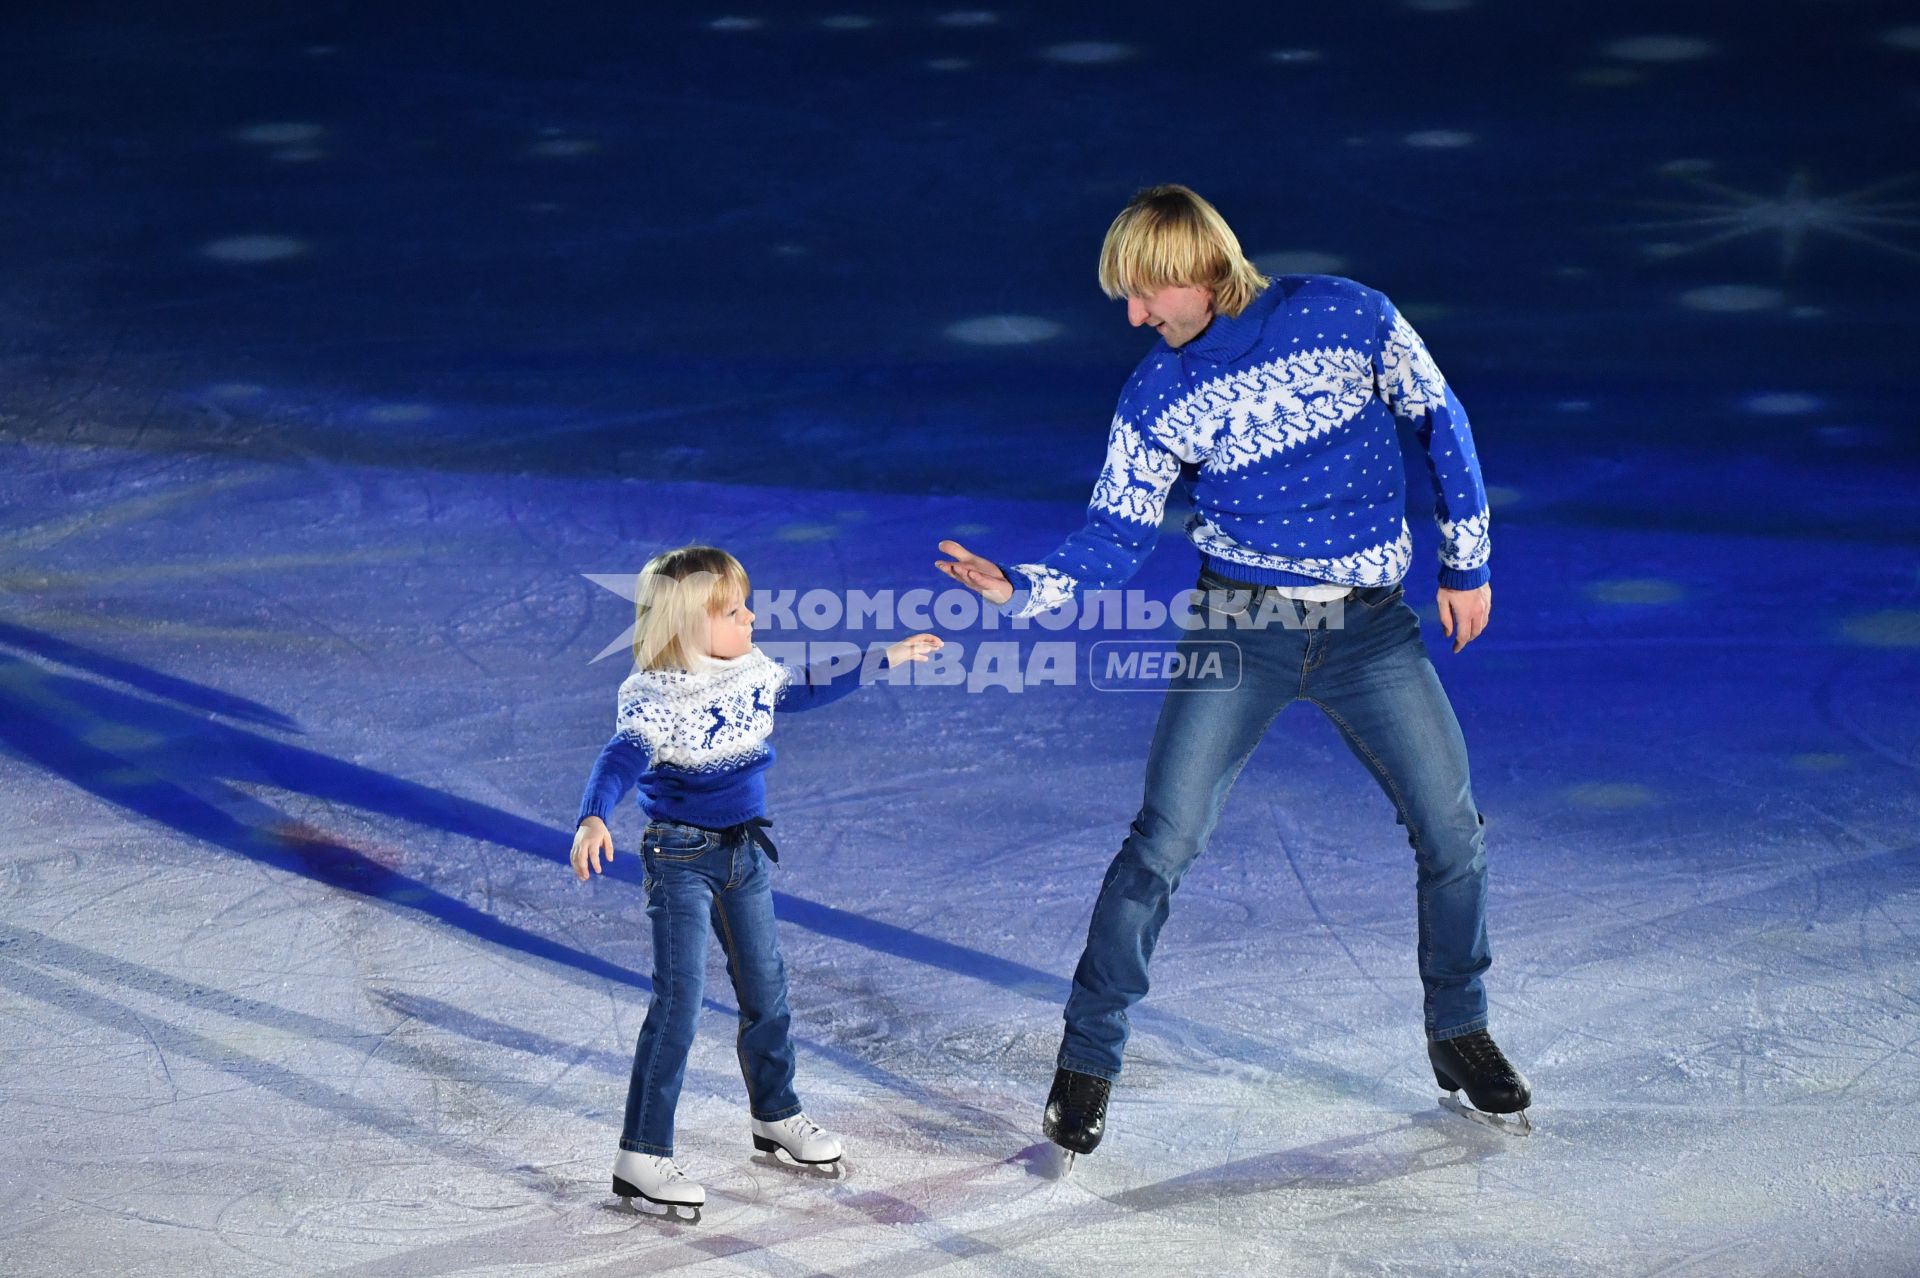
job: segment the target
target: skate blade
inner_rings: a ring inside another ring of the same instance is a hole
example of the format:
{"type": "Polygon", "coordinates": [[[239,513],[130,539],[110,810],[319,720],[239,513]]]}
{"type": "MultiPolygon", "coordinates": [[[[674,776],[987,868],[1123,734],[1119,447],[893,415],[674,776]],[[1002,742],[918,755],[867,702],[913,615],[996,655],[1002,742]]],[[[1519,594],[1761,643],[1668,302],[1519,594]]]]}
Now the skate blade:
{"type": "Polygon", "coordinates": [[[851,1173],[843,1158],[826,1162],[813,1163],[792,1159],[790,1155],[784,1158],[780,1154],[769,1152],[759,1152],[750,1160],[756,1165],[783,1172],[791,1176],[814,1179],[838,1181],[847,1178],[851,1173]]]}
{"type": "Polygon", "coordinates": [[[1478,1109],[1461,1100],[1457,1093],[1449,1093],[1439,1099],[1441,1106],[1469,1120],[1509,1136],[1523,1137],[1531,1135],[1532,1127],[1527,1111],[1523,1110],[1509,1114],[1492,1114],[1478,1109]]]}
{"type": "Polygon", "coordinates": [[[811,1161],[798,1159],[779,1142],[756,1136],[752,1139],[757,1152],[751,1161],[758,1165],[812,1178],[832,1180],[843,1179],[847,1173],[843,1156],[831,1160],[811,1161]]]}
{"type": "Polygon", "coordinates": [[[633,1185],[616,1176],[613,1180],[613,1192],[625,1206],[636,1213],[693,1224],[700,1223],[701,1206],[664,1200],[651,1197],[633,1185]],[[647,1210],[648,1206],[661,1210],[647,1210]]]}
{"type": "Polygon", "coordinates": [[[697,1225],[701,1223],[702,1207],[685,1204],[671,1203],[641,1195],[633,1196],[619,1195],[621,1202],[635,1214],[671,1222],[697,1225]]]}

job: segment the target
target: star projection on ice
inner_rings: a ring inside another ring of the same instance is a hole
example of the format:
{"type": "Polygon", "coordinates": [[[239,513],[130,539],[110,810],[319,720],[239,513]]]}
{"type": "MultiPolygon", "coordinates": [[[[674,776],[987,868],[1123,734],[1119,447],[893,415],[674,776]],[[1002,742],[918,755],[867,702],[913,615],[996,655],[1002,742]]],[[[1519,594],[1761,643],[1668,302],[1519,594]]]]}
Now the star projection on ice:
{"type": "Polygon", "coordinates": [[[1649,206],[1686,214],[1677,218],[1638,224],[1635,229],[1696,232],[1698,239],[1663,247],[1663,256],[1680,256],[1750,237],[1777,239],[1779,269],[1783,276],[1795,266],[1806,243],[1813,235],[1831,236],[1906,260],[1920,260],[1920,252],[1876,233],[1920,227],[1920,202],[1882,199],[1887,193],[1912,184],[1912,177],[1895,178],[1829,196],[1814,195],[1811,178],[1804,170],[1791,175],[1777,195],[1744,190],[1688,172],[1669,173],[1712,199],[1656,202],[1649,206]]]}

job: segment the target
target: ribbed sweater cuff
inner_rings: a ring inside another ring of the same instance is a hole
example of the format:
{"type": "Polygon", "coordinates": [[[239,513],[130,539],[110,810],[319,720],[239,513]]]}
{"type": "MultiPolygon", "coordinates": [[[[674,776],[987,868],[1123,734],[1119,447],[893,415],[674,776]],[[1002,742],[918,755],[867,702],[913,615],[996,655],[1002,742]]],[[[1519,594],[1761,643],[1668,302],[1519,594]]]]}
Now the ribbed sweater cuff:
{"type": "Polygon", "coordinates": [[[1439,573],[1439,584],[1444,588],[1456,590],[1472,590],[1490,582],[1490,567],[1484,564],[1478,568],[1470,570],[1458,570],[1442,566],[1439,573]]]}

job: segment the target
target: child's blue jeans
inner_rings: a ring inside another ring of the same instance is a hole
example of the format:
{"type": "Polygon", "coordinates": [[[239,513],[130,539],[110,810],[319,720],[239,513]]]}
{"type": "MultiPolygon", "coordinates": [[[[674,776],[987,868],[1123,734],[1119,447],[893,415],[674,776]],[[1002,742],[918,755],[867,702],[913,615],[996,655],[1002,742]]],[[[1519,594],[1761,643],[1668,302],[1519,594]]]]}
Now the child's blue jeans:
{"type": "Polygon", "coordinates": [[[709,931],[720,938],[740,1013],[737,1049],[753,1118],[774,1122],[802,1112],[793,1084],[795,1068],[784,965],[778,952],[768,859],[743,829],[724,833],[658,820],[648,826],[641,841],[654,956],[653,997],[639,1035],[620,1142],[622,1150],[665,1156],[673,1153],[674,1115],[701,1007],[709,931]]]}

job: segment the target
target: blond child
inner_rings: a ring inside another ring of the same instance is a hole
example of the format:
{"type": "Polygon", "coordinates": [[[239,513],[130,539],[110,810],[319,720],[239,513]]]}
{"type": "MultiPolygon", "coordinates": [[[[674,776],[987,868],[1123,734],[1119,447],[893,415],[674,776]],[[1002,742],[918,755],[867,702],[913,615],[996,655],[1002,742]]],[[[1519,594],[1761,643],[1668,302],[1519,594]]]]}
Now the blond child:
{"type": "MultiPolygon", "coordinates": [[[[702,1000],[708,931],[720,937],[740,1013],[738,1051],[747,1090],[754,1148],[812,1165],[836,1164],[843,1152],[840,1140],[808,1119],[793,1088],[795,1068],[785,972],[777,945],[768,862],[777,858],[764,815],[764,775],[775,754],[768,740],[776,712],[809,710],[839,699],[860,684],[851,671],[835,681],[823,663],[800,670],[779,665],[753,645],[748,576],[735,558],[716,547],[689,546],[658,555],[643,568],[636,597],[635,670],[620,687],[616,733],[596,760],[583,797],[571,857],[572,870],[584,882],[615,854],[606,819],[628,789],[636,788],[650,822],[640,840],[654,963],[652,1000],[639,1035],[613,1177],[614,1193],[696,1213],[706,1192],[673,1161],[674,1114],[702,1000]]],[[[920,633],[887,648],[888,665],[925,660],[943,641],[920,633]]]]}

